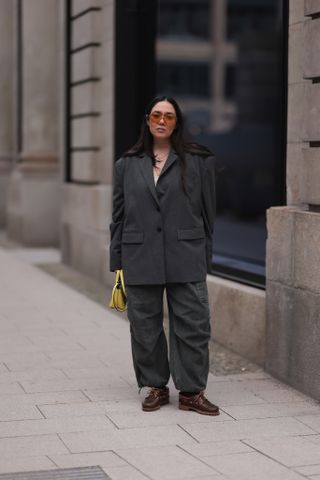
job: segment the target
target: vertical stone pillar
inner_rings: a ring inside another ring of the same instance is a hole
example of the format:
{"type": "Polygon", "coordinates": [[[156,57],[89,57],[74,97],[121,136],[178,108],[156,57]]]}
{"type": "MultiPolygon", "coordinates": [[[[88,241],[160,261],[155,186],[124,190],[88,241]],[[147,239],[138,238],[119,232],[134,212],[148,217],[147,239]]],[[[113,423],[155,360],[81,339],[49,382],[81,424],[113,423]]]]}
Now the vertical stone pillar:
{"type": "Polygon", "coordinates": [[[5,224],[5,210],[7,191],[7,186],[10,172],[12,165],[14,153],[13,132],[13,68],[14,50],[13,33],[14,23],[13,18],[14,6],[12,1],[0,2],[0,63],[1,67],[0,74],[0,163],[0,228],[3,228],[5,224]]]}
{"type": "Polygon", "coordinates": [[[21,74],[22,90],[21,106],[22,116],[22,148],[19,154],[19,160],[11,175],[8,192],[7,217],[7,228],[10,236],[26,244],[39,245],[53,245],[58,243],[59,233],[59,180],[58,176],[59,104],[58,100],[59,70],[58,51],[59,47],[58,28],[60,1],[52,0],[28,0],[22,2],[22,52],[22,70],[21,74]]]}
{"type": "Polygon", "coordinates": [[[313,0],[290,0],[289,35],[288,121],[287,150],[287,207],[270,208],[268,212],[267,271],[267,358],[266,367],[269,372],[315,398],[320,399],[320,225],[320,66],[319,59],[320,37],[320,3],[313,0]]]}
{"type": "Polygon", "coordinates": [[[71,64],[71,84],[68,92],[71,98],[70,139],[70,173],[71,179],[63,184],[61,244],[63,261],[77,269],[101,281],[107,281],[112,278],[108,273],[108,263],[107,256],[109,236],[108,226],[110,222],[112,197],[112,176],[114,160],[113,154],[114,136],[114,80],[113,56],[114,48],[114,0],[77,0],[72,3],[71,22],[72,27],[70,60],[71,64]]]}

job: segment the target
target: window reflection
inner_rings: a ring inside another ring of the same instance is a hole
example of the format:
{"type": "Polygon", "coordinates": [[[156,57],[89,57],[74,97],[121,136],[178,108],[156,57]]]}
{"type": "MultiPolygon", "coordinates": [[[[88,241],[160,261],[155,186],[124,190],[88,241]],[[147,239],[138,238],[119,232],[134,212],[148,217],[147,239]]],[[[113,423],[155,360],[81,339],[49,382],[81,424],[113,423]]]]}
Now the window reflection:
{"type": "Polygon", "coordinates": [[[175,95],[188,97],[193,96],[199,98],[209,98],[209,87],[210,83],[209,74],[209,67],[207,63],[193,62],[186,62],[160,61],[158,65],[158,80],[161,85],[166,85],[166,89],[175,95]]]}
{"type": "Polygon", "coordinates": [[[283,110],[281,64],[283,27],[282,22],[282,1],[276,0],[159,0],[159,30],[157,44],[157,92],[175,95],[185,112],[187,126],[196,139],[213,149],[224,171],[217,181],[217,218],[214,242],[215,247],[214,264],[218,271],[230,272],[243,278],[257,278],[262,282],[265,271],[265,244],[266,238],[265,211],[270,205],[281,204],[282,187],[281,183],[282,165],[281,154],[284,128],[281,121],[283,110]]]}
{"type": "Polygon", "coordinates": [[[161,14],[159,20],[159,34],[162,38],[167,37],[180,37],[205,39],[209,39],[209,32],[210,24],[207,14],[209,7],[209,0],[187,1],[171,0],[161,0],[161,14]]]}

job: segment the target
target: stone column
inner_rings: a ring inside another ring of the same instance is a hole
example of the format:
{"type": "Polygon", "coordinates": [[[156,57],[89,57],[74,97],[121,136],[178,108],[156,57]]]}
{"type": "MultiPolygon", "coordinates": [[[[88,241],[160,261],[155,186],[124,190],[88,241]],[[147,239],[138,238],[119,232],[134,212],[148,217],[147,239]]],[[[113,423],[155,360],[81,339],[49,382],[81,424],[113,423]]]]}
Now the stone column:
{"type": "Polygon", "coordinates": [[[76,0],[72,5],[71,67],[71,85],[69,91],[71,98],[71,115],[70,124],[71,138],[70,169],[71,180],[63,184],[61,244],[63,261],[99,281],[113,281],[113,275],[109,275],[107,257],[109,237],[108,228],[111,216],[113,158],[114,112],[113,104],[114,92],[113,78],[114,24],[114,0],[76,0]]]}
{"type": "Polygon", "coordinates": [[[22,99],[22,149],[19,153],[19,161],[11,175],[8,194],[7,216],[8,220],[7,225],[9,235],[14,238],[26,244],[39,245],[53,245],[58,243],[59,233],[59,180],[58,176],[59,118],[58,87],[59,83],[59,48],[58,27],[60,3],[55,0],[23,0],[22,5],[22,99]]]}
{"type": "Polygon", "coordinates": [[[268,212],[267,273],[267,358],[266,367],[269,372],[315,398],[320,399],[320,225],[320,66],[319,59],[320,37],[320,2],[313,0],[290,0],[289,35],[288,121],[287,148],[287,207],[271,208],[268,212]]]}
{"type": "Polygon", "coordinates": [[[13,34],[14,23],[13,19],[14,7],[13,2],[3,1],[0,4],[0,63],[1,67],[0,74],[0,228],[5,227],[5,210],[7,191],[7,186],[10,172],[12,165],[14,153],[13,132],[13,80],[14,39],[13,34]]]}

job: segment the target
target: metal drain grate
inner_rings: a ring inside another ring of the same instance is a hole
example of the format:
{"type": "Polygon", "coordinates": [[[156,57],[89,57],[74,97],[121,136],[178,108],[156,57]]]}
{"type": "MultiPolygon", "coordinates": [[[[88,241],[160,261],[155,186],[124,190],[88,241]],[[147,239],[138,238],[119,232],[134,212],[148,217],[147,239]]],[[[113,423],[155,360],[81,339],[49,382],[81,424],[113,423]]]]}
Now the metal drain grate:
{"type": "Polygon", "coordinates": [[[111,480],[109,476],[106,475],[100,467],[94,466],[95,467],[76,468],[53,470],[30,472],[20,473],[0,474],[0,480],[111,480]]]}

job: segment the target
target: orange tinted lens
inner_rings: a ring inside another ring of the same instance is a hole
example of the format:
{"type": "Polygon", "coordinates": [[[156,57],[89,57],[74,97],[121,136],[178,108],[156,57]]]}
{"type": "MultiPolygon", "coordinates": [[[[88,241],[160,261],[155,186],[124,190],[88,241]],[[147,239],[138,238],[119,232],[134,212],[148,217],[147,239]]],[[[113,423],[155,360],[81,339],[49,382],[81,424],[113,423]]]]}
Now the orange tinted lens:
{"type": "Polygon", "coordinates": [[[158,123],[161,119],[162,118],[162,114],[158,112],[152,112],[150,115],[151,122],[152,120],[154,123],[158,123]]]}
{"type": "Polygon", "coordinates": [[[175,122],[176,118],[176,116],[174,114],[170,113],[165,113],[164,115],[164,119],[165,123],[169,124],[173,124],[175,122]]]}
{"type": "Polygon", "coordinates": [[[163,113],[159,112],[153,111],[155,112],[151,112],[149,116],[151,121],[154,123],[159,123],[162,118],[163,118],[165,123],[170,125],[176,122],[176,116],[172,113],[167,112],[162,114],[163,113]]]}

